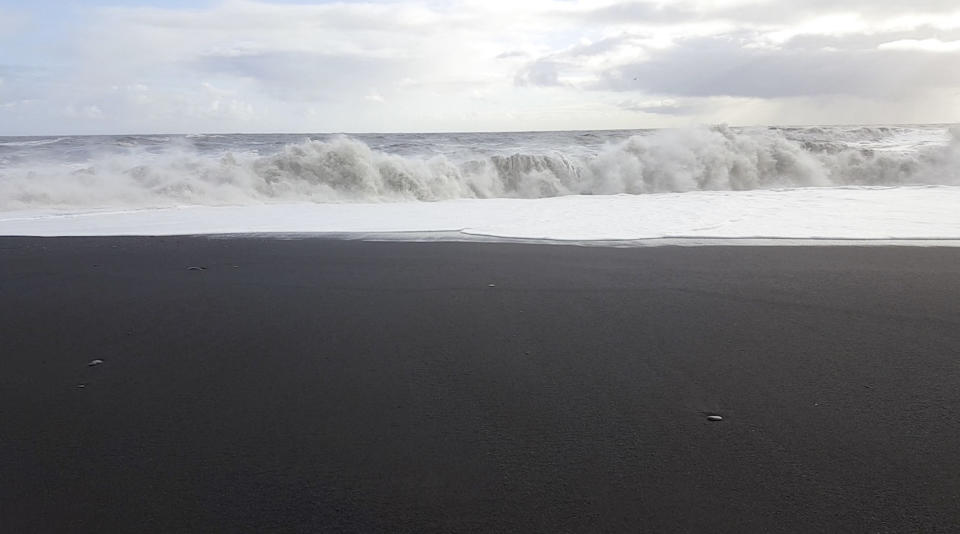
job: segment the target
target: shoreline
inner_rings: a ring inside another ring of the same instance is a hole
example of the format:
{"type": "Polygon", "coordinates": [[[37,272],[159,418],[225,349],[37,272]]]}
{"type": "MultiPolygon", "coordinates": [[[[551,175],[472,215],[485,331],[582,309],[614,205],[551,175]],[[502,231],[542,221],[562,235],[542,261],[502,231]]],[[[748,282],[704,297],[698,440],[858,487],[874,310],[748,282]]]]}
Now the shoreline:
{"type": "Polygon", "coordinates": [[[411,231],[372,232],[234,232],[167,234],[146,235],[141,234],[41,235],[22,234],[0,235],[0,239],[179,239],[307,241],[311,240],[380,243],[425,243],[444,244],[519,245],[534,246],[539,245],[621,249],[667,247],[687,248],[708,247],[735,248],[817,248],[826,247],[857,248],[861,247],[880,248],[915,247],[950,248],[960,247],[960,238],[922,237],[887,238],[783,237],[721,237],[675,236],[633,239],[575,239],[529,238],[489,235],[459,231],[411,231]]]}

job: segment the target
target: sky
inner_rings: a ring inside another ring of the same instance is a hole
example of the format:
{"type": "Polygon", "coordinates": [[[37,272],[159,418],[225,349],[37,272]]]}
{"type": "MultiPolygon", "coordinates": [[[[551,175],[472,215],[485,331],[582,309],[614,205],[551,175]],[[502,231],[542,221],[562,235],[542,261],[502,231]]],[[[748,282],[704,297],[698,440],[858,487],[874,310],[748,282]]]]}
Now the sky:
{"type": "Polygon", "coordinates": [[[592,0],[382,0],[378,1],[148,0],[0,0],[0,135],[120,134],[127,133],[508,131],[651,128],[723,123],[734,125],[960,123],[960,4],[955,0],[723,0],[638,1],[592,0]]]}

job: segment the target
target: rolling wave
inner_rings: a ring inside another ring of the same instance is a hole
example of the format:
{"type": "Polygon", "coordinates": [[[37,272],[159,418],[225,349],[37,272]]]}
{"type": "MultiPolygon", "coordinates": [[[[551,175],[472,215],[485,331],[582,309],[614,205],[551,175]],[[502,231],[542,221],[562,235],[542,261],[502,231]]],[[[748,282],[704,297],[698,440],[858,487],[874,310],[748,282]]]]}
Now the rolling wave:
{"type": "Polygon", "coordinates": [[[806,139],[785,129],[737,130],[721,126],[658,131],[607,144],[591,155],[561,149],[536,153],[441,155],[400,155],[374,149],[360,140],[344,136],[288,144],[272,155],[238,152],[213,155],[202,153],[186,143],[174,143],[160,152],[139,150],[93,156],[81,164],[28,162],[0,168],[0,210],[71,207],[157,207],[161,206],[245,204],[284,201],[340,202],[427,201],[460,198],[536,198],[580,194],[640,194],[705,190],[741,190],[810,187],[933,184],[960,185],[960,130],[953,128],[949,142],[907,150],[881,150],[859,146],[855,140],[898,134],[878,129],[838,132],[835,140],[809,129],[817,138],[806,139]]]}

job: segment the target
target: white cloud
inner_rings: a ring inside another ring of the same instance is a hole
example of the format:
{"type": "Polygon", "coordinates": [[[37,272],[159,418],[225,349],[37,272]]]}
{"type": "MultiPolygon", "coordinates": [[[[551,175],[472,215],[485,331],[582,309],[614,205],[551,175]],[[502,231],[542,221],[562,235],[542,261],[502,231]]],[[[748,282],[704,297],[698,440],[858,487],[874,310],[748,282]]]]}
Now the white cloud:
{"type": "Polygon", "coordinates": [[[879,44],[878,49],[883,50],[897,50],[918,51],[948,53],[960,52],[960,40],[947,42],[932,38],[919,40],[915,39],[906,39],[879,44]]]}

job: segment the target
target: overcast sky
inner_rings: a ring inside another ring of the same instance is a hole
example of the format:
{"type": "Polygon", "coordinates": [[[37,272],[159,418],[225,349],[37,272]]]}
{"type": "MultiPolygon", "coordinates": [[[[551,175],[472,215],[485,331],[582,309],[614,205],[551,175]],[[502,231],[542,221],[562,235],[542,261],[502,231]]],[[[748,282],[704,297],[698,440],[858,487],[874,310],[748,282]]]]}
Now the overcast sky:
{"type": "Polygon", "coordinates": [[[67,134],[71,133],[473,131],[640,128],[723,122],[736,125],[960,122],[960,2],[954,0],[700,0],[655,2],[599,0],[400,0],[334,2],[312,1],[0,0],[0,135],[67,134]]]}

